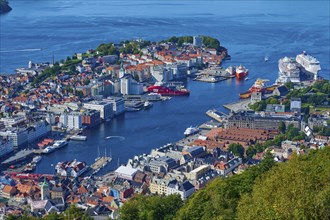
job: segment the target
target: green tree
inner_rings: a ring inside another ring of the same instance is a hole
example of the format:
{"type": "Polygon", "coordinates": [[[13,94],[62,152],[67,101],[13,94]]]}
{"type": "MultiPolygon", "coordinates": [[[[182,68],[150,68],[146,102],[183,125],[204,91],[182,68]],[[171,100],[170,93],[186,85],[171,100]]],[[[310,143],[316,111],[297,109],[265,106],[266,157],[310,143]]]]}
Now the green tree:
{"type": "Polygon", "coordinates": [[[279,128],[278,128],[281,133],[284,134],[286,130],[286,126],[284,122],[282,120],[279,125],[279,128]]]}
{"type": "Polygon", "coordinates": [[[247,158],[251,159],[251,157],[252,159],[255,154],[256,156],[257,150],[254,146],[250,146],[246,151],[246,154],[247,158]]]}
{"type": "Polygon", "coordinates": [[[237,206],[240,199],[243,194],[252,192],[255,179],[263,174],[273,167],[275,163],[271,154],[267,153],[264,160],[257,166],[252,167],[241,174],[226,178],[217,178],[207,185],[205,189],[200,190],[194,193],[177,213],[175,219],[180,220],[188,220],[211,219],[235,219],[237,206]]]}
{"type": "Polygon", "coordinates": [[[233,153],[233,154],[242,158],[243,158],[244,154],[244,150],[245,151],[243,146],[241,144],[237,144],[233,143],[228,146],[228,151],[233,153]]]}
{"type": "Polygon", "coordinates": [[[159,220],[166,219],[173,219],[176,213],[183,204],[183,202],[178,194],[173,195],[165,196],[142,196],[140,195],[131,199],[123,205],[123,206],[120,210],[121,219],[126,220],[148,220],[161,219],[159,220]]]}
{"type": "Polygon", "coordinates": [[[291,160],[286,163],[282,163],[272,169],[256,181],[252,193],[248,193],[243,196],[238,206],[237,219],[241,219],[245,220],[252,219],[330,219],[330,168],[329,164],[330,152],[330,148],[328,147],[321,150],[311,152],[304,156],[294,156],[291,160]]]}
{"type": "Polygon", "coordinates": [[[87,220],[93,220],[93,218],[87,215],[84,210],[80,209],[76,206],[74,205],[70,205],[65,211],[63,217],[64,215],[63,220],[70,220],[74,219],[87,220]]]}

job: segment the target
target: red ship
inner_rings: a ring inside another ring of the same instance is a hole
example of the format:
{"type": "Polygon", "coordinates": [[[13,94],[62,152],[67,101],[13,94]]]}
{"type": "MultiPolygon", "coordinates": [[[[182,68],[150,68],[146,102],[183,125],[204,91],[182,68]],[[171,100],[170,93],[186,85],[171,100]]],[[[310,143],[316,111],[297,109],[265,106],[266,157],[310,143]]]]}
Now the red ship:
{"type": "Polygon", "coordinates": [[[236,67],[236,77],[237,79],[241,79],[245,77],[247,74],[248,76],[248,69],[247,69],[241,65],[238,67],[236,67]]]}
{"type": "Polygon", "coordinates": [[[267,89],[267,87],[265,87],[264,83],[269,80],[257,79],[255,83],[252,85],[248,91],[244,93],[240,93],[239,95],[241,99],[248,98],[250,97],[253,92],[259,92],[264,93],[267,89]]]}
{"type": "Polygon", "coordinates": [[[170,96],[176,96],[189,95],[190,93],[190,91],[186,89],[182,86],[176,86],[178,87],[172,86],[174,87],[159,85],[154,85],[147,88],[148,93],[149,92],[156,93],[161,95],[170,96]]]}

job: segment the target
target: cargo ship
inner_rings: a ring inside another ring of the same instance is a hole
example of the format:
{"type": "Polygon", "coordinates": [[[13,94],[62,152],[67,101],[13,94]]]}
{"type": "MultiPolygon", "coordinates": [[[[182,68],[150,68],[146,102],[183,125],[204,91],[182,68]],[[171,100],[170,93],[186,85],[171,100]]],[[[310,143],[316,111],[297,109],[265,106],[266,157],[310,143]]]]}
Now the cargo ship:
{"type": "Polygon", "coordinates": [[[166,85],[162,83],[156,83],[155,85],[151,86],[148,87],[147,90],[149,93],[156,93],[161,95],[170,96],[178,96],[189,95],[190,93],[190,91],[185,88],[181,85],[166,85]]]}
{"type": "MultiPolygon", "coordinates": [[[[265,82],[269,80],[259,79],[257,79],[255,82],[250,88],[247,92],[241,93],[239,95],[241,99],[243,99],[251,97],[251,94],[255,92],[259,92],[264,93],[267,91],[271,91],[272,90],[267,88],[269,87],[265,87],[265,82]]],[[[272,86],[268,88],[272,88],[275,86],[272,86]]]]}
{"type": "Polygon", "coordinates": [[[238,79],[242,79],[246,76],[248,75],[248,68],[247,70],[244,66],[240,65],[241,66],[236,67],[236,78],[238,79]]]}

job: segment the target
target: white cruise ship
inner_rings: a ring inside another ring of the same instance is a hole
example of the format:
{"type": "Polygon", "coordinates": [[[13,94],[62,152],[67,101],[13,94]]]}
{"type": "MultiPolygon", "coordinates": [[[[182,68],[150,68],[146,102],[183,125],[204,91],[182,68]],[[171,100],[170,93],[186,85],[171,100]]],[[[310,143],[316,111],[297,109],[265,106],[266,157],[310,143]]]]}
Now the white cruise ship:
{"type": "Polygon", "coordinates": [[[296,60],[301,66],[303,71],[308,75],[313,77],[315,81],[318,77],[318,72],[321,70],[320,63],[316,58],[310,55],[308,55],[305,51],[301,54],[299,54],[296,56],[296,60]]]}
{"type": "Polygon", "coordinates": [[[296,83],[300,82],[300,72],[299,65],[293,58],[285,57],[280,59],[279,60],[278,66],[279,70],[279,75],[277,81],[276,79],[276,84],[283,84],[287,82],[292,82],[296,83]]]}

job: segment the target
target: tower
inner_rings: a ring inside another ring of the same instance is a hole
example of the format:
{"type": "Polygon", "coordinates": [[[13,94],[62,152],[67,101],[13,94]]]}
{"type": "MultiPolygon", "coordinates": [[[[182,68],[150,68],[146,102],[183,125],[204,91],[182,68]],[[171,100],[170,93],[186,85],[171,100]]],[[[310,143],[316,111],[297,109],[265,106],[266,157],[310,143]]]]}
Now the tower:
{"type": "Polygon", "coordinates": [[[122,61],[120,65],[119,78],[123,78],[125,74],[125,70],[123,66],[123,62],[122,61]]]}
{"type": "Polygon", "coordinates": [[[50,191],[48,183],[46,180],[46,178],[44,178],[44,181],[41,186],[41,200],[45,200],[49,198],[50,198],[50,191]]]}

